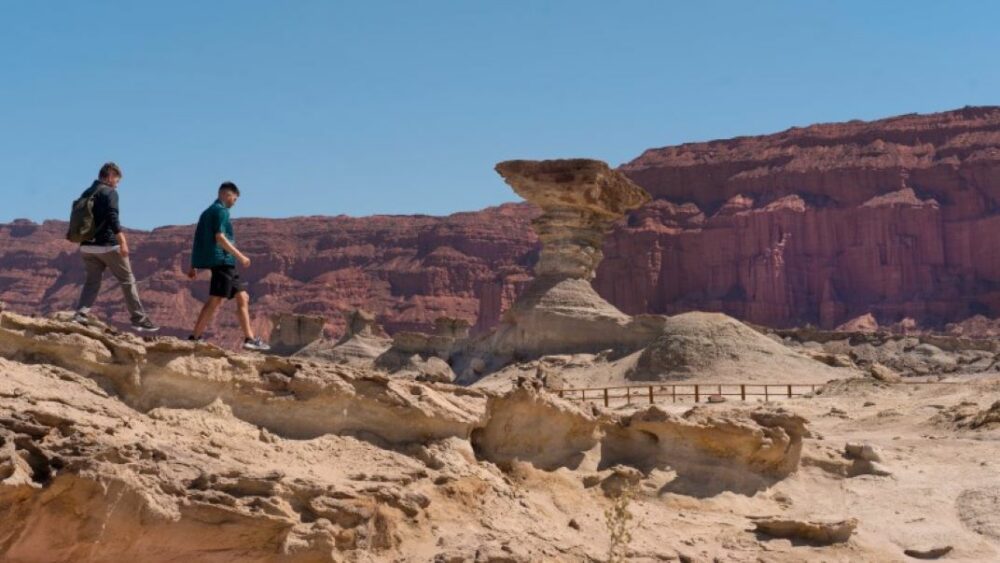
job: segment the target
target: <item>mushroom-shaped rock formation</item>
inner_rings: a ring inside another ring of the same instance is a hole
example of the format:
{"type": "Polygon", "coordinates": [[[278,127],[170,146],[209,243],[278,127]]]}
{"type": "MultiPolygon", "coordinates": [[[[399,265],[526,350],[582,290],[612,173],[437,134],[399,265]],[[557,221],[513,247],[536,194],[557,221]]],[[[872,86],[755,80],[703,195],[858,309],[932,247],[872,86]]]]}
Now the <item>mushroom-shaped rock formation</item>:
{"type": "Polygon", "coordinates": [[[663,319],[659,317],[629,317],[599,296],[589,283],[603,256],[601,250],[604,237],[614,222],[624,217],[627,212],[650,201],[650,195],[602,161],[583,159],[537,161],[509,161],[498,164],[495,169],[518,194],[541,208],[542,214],[532,223],[543,245],[535,269],[536,277],[505,315],[501,324],[489,339],[490,351],[498,355],[518,358],[535,357],[546,354],[595,351],[608,348],[634,350],[654,338],[663,319]]]}

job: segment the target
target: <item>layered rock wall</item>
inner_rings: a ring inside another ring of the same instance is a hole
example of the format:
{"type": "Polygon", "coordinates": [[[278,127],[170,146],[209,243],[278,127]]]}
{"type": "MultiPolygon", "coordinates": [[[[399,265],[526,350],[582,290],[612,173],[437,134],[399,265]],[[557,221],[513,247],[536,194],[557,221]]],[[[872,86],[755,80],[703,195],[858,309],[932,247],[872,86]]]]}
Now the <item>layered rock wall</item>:
{"type": "Polygon", "coordinates": [[[625,312],[673,313],[695,309],[716,310],[753,322],[775,326],[813,323],[829,328],[870,311],[881,322],[895,322],[909,316],[926,325],[938,325],[978,314],[1000,316],[1000,255],[991,241],[1000,225],[1000,108],[970,108],[941,114],[904,116],[880,121],[817,125],[770,135],[652,149],[620,169],[658,200],[636,213],[609,238],[594,287],[625,312]]]}

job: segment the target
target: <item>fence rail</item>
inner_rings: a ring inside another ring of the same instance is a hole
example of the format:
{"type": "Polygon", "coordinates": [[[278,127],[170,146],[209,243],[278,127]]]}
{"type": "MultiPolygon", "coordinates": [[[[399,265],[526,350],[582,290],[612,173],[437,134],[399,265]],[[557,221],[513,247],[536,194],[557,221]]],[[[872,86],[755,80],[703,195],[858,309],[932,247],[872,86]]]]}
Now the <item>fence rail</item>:
{"type": "MultiPolygon", "coordinates": [[[[669,399],[671,403],[684,402],[685,398],[691,397],[696,404],[704,400],[711,402],[711,397],[737,397],[744,402],[749,397],[763,397],[765,401],[781,398],[790,398],[816,392],[824,384],[784,383],[763,384],[753,383],[698,383],[682,384],[659,384],[555,389],[551,390],[562,398],[572,401],[602,403],[606,408],[613,402],[622,401],[626,404],[655,403],[657,399],[669,399]]],[[[924,385],[946,383],[926,381],[899,382],[899,385],[924,385]]]]}

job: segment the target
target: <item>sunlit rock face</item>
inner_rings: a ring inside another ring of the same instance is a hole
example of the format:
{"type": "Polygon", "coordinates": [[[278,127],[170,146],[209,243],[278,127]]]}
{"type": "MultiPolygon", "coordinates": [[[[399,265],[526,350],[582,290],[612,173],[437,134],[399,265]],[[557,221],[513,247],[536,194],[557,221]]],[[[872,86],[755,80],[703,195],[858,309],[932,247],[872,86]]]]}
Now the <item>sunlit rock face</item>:
{"type": "Polygon", "coordinates": [[[815,324],[829,329],[868,313],[881,325],[912,317],[920,326],[940,326],[976,315],[1000,316],[1000,257],[988,243],[1000,222],[1000,107],[970,107],[942,113],[815,125],[763,136],[746,137],[652,149],[618,169],[652,195],[655,201],[636,212],[607,237],[594,285],[599,293],[627,313],[675,313],[694,310],[720,311],[745,321],[772,326],[815,324]]]}

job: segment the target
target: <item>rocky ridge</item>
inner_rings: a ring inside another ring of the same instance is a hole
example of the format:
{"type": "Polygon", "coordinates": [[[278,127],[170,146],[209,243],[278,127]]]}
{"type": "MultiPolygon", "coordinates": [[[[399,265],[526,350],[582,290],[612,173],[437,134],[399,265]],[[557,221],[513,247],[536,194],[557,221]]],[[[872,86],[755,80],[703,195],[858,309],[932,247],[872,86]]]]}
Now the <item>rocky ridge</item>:
{"type": "MultiPolygon", "coordinates": [[[[212,346],[165,338],[142,340],[103,328],[0,312],[0,523],[0,550],[5,560],[98,561],[117,559],[290,561],[395,560],[483,561],[580,560],[601,547],[601,540],[580,542],[579,531],[563,527],[538,536],[522,537],[521,525],[557,510],[580,519],[584,505],[601,505],[620,492],[619,475],[633,475],[636,484],[650,478],[698,495],[729,488],[745,494],[786,477],[797,469],[807,421],[776,408],[756,408],[675,415],[654,407],[626,416],[588,411],[527,385],[501,394],[389,378],[368,370],[327,363],[300,362],[269,356],[231,354],[212,346]],[[556,500],[530,483],[552,479],[564,493],[556,500]],[[675,479],[660,473],[669,466],[678,472],[675,479]]],[[[678,555],[652,536],[637,542],[648,560],[678,555]]]]}
{"type": "Polygon", "coordinates": [[[819,394],[769,404],[641,405],[610,409],[566,402],[532,380],[498,391],[419,382],[358,367],[304,359],[229,353],[213,346],[160,337],[143,340],[102,326],[82,327],[59,315],[43,320],[0,311],[0,558],[11,561],[176,561],[381,561],[502,562],[607,560],[610,527],[601,514],[628,498],[632,537],[623,552],[629,561],[757,560],[904,561],[908,555],[990,561],[999,555],[995,477],[997,380],[921,389],[857,379],[825,387],[819,394]]]}

